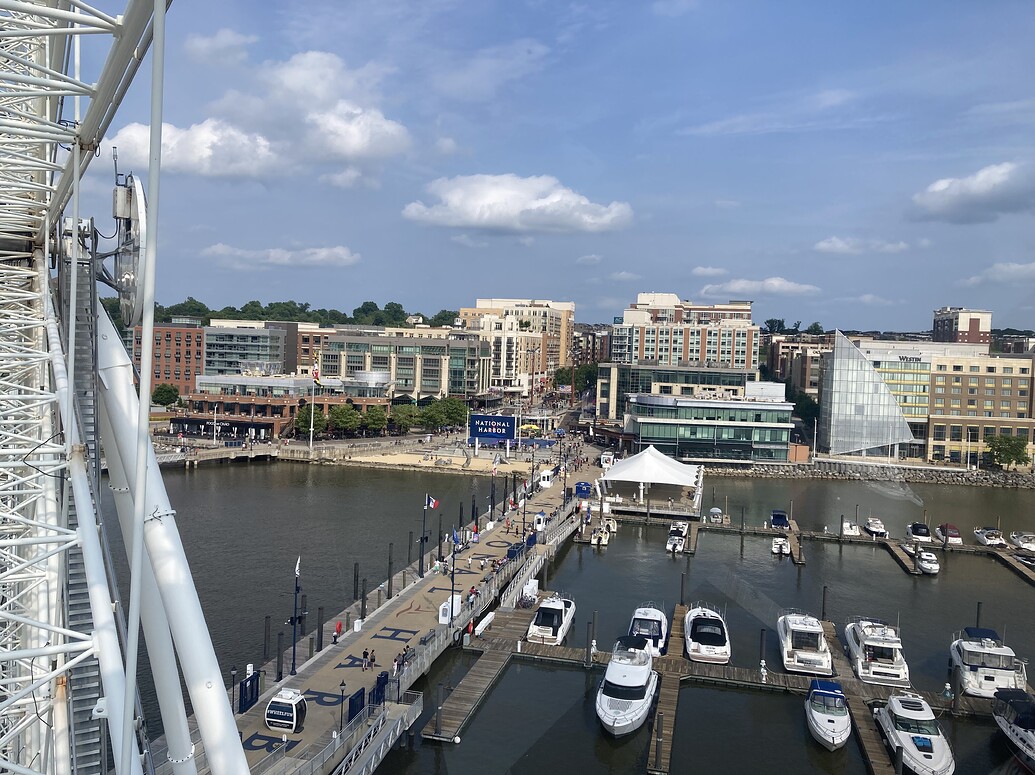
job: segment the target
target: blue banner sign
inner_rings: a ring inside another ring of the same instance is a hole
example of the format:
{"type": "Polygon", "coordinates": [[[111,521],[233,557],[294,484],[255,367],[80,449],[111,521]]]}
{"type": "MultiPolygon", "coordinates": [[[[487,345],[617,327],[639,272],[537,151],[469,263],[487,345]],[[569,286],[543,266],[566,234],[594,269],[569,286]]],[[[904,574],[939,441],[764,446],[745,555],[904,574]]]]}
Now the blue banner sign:
{"type": "Polygon", "coordinates": [[[242,714],[246,712],[257,703],[259,696],[259,680],[260,674],[256,671],[239,683],[239,707],[238,712],[242,714]]]}
{"type": "Polygon", "coordinates": [[[484,439],[488,438],[497,440],[516,439],[516,418],[512,416],[494,415],[472,415],[470,417],[469,436],[484,439]]]}

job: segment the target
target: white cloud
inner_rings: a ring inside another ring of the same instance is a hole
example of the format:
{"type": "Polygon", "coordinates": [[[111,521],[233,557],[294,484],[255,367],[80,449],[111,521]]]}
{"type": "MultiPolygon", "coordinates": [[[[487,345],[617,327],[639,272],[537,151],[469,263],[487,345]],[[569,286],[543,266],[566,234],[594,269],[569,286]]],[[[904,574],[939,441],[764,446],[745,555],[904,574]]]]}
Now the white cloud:
{"type": "Polygon", "coordinates": [[[576,259],[575,263],[579,265],[590,266],[599,264],[603,260],[601,256],[594,254],[587,255],[583,255],[576,259]]]}
{"type": "Polygon", "coordinates": [[[544,68],[550,49],[534,39],[521,39],[509,43],[480,50],[470,58],[449,67],[433,76],[432,81],[438,91],[453,99],[474,101],[491,99],[507,83],[518,80],[544,68]]]}
{"type": "MultiPolygon", "coordinates": [[[[162,142],[162,166],[167,172],[193,174],[208,177],[258,178],[269,174],[279,166],[277,156],[269,139],[258,133],[248,133],[217,119],[211,118],[185,129],[163,123],[162,142]]],[[[149,127],[134,122],[121,129],[106,145],[118,147],[121,161],[128,167],[146,168],[148,163],[149,141],[149,127]]]]}
{"type": "Polygon", "coordinates": [[[772,277],[761,280],[734,279],[722,284],[710,284],[703,287],[701,291],[701,296],[719,297],[728,295],[742,297],[752,295],[798,296],[815,294],[820,292],[820,288],[812,285],[793,282],[781,277],[772,277]]]}
{"type": "Polygon", "coordinates": [[[222,28],[213,35],[208,37],[194,34],[188,36],[184,45],[185,51],[189,58],[198,62],[235,65],[243,63],[247,58],[247,46],[258,41],[258,36],[242,34],[227,28],[222,28]]]}
{"type": "Polygon", "coordinates": [[[450,237],[452,241],[465,247],[474,248],[483,248],[488,246],[488,242],[476,240],[465,233],[461,233],[450,237]]]}
{"type": "Polygon", "coordinates": [[[651,5],[651,9],[654,14],[667,17],[674,17],[682,15],[697,8],[698,4],[697,0],[655,0],[651,5]]]}
{"type": "Polygon", "coordinates": [[[696,266],[691,271],[691,275],[699,277],[717,277],[727,274],[727,270],[719,267],[707,266],[696,266]]]}
{"type": "Polygon", "coordinates": [[[858,105],[858,95],[848,90],[835,88],[811,92],[772,95],[764,100],[761,109],[691,125],[678,130],[676,134],[698,136],[743,135],[839,130],[870,126],[887,120],[887,116],[864,112],[858,105]]]}
{"type": "Polygon", "coordinates": [[[352,266],[360,261],[360,255],[343,246],[308,248],[293,250],[274,248],[259,250],[251,250],[238,248],[222,243],[218,243],[202,250],[202,255],[223,259],[225,264],[233,268],[256,268],[283,267],[302,268],[342,268],[352,266]]]}
{"type": "Polygon", "coordinates": [[[615,281],[623,281],[621,282],[639,280],[641,276],[634,273],[626,271],[619,271],[609,275],[609,279],[615,281]]]}
{"type": "Polygon", "coordinates": [[[510,232],[598,232],[625,227],[632,220],[632,208],[625,202],[612,202],[607,205],[593,203],[584,196],[562,186],[556,178],[544,175],[523,178],[513,174],[497,175],[476,175],[437,179],[427,186],[428,192],[439,199],[439,203],[429,206],[418,200],[407,205],[402,212],[406,218],[436,225],[510,232]]]}
{"type": "Polygon", "coordinates": [[[813,246],[816,251],[829,254],[856,255],[867,253],[881,253],[890,254],[899,253],[909,250],[909,244],[903,241],[891,242],[878,239],[865,240],[852,237],[843,238],[835,236],[831,236],[818,242],[813,246]]]}
{"type": "Polygon", "coordinates": [[[309,113],[304,119],[313,131],[309,141],[313,148],[321,148],[333,158],[352,159],[384,158],[402,153],[409,147],[410,139],[406,128],[397,122],[385,118],[380,110],[369,108],[365,109],[346,100],[339,100],[330,110],[309,113]]]}
{"type": "Polygon", "coordinates": [[[435,145],[437,151],[443,155],[454,155],[458,150],[458,144],[453,138],[447,137],[441,137],[436,140],[435,145]]]}
{"type": "Polygon", "coordinates": [[[922,192],[916,194],[911,198],[916,208],[914,214],[920,220],[936,220],[962,224],[994,221],[1001,215],[1009,213],[1035,212],[1035,173],[1031,165],[1022,165],[1011,162],[1006,162],[985,167],[972,175],[962,178],[943,178],[932,183],[922,192]]]}
{"type": "Polygon", "coordinates": [[[1035,262],[1024,264],[1008,262],[994,264],[984,270],[979,274],[961,281],[957,284],[964,286],[973,286],[985,284],[1004,283],[1030,283],[1035,282],[1035,262]]]}
{"type": "Polygon", "coordinates": [[[350,188],[356,185],[362,179],[362,173],[357,167],[348,166],[338,172],[325,174],[320,176],[320,180],[340,188],[350,188]]]}

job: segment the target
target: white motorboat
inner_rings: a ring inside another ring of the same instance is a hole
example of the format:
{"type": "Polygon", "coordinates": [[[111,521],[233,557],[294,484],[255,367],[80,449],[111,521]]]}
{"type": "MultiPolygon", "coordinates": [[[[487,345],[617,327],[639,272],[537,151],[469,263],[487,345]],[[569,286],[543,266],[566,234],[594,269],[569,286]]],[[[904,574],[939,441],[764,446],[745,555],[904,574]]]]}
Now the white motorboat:
{"type": "Polygon", "coordinates": [[[842,523],[842,536],[847,537],[861,537],[861,531],[859,525],[855,522],[844,520],[842,523]]]}
{"type": "Polygon", "coordinates": [[[623,636],[617,640],[596,697],[596,713],[604,728],[616,737],[632,733],[643,724],[649,714],[659,683],[658,675],[652,668],[652,659],[647,640],[641,636],[623,636]]]}
{"type": "Polygon", "coordinates": [[[864,528],[867,533],[873,537],[884,538],[888,538],[888,533],[882,520],[876,517],[868,517],[864,525],[864,528]]]}
{"type": "Polygon", "coordinates": [[[934,535],[935,539],[939,542],[950,545],[963,545],[963,541],[962,536],[959,530],[954,524],[948,523],[942,523],[935,527],[934,535]]]}
{"type": "Polygon", "coordinates": [[[938,558],[932,551],[920,548],[920,544],[912,543],[902,543],[903,550],[911,557],[913,557],[917,568],[923,573],[931,575],[937,575],[940,571],[940,564],[938,558]],[[919,555],[916,554],[919,547],[919,555]]]}
{"type": "Polygon", "coordinates": [[[906,540],[913,542],[932,543],[932,537],[930,529],[925,523],[919,522],[915,522],[907,525],[905,533],[906,540]]]}
{"type": "Polygon", "coordinates": [[[599,547],[607,546],[609,544],[610,536],[610,531],[602,528],[594,528],[590,537],[590,544],[599,547]]]}
{"type": "Polygon", "coordinates": [[[789,556],[791,553],[790,545],[788,539],[784,537],[775,537],[772,542],[772,546],[771,550],[773,555],[784,556],[789,556]]]}
{"type": "Polygon", "coordinates": [[[687,535],[689,531],[689,523],[682,521],[672,522],[666,545],[666,551],[677,553],[683,552],[687,535]]]}
{"type": "Polygon", "coordinates": [[[777,620],[777,630],[784,667],[787,671],[827,676],[832,675],[832,658],[820,620],[806,612],[795,609],[784,609],[777,620]]]}
{"type": "Polygon", "coordinates": [[[576,607],[572,600],[553,595],[540,603],[536,611],[534,619],[529,626],[526,638],[529,642],[540,643],[552,645],[562,645],[574,621],[576,607]]]}
{"type": "Polygon", "coordinates": [[[917,775],[950,775],[956,770],[951,745],[943,734],[931,708],[921,696],[913,693],[892,694],[885,706],[874,710],[874,718],[893,758],[898,747],[902,748],[904,766],[917,775]]]}
{"type": "Polygon", "coordinates": [[[996,548],[1004,548],[1008,546],[1007,542],[1003,536],[1001,531],[995,528],[990,527],[974,528],[974,535],[979,544],[996,548]]]}
{"type": "Polygon", "coordinates": [[[722,524],[724,520],[723,510],[713,506],[708,513],[708,522],[714,524],[722,524]]]}
{"type": "Polygon", "coordinates": [[[1019,532],[1015,531],[1010,533],[1010,542],[1019,547],[1031,551],[1035,551],[1035,533],[1019,532]]]}
{"type": "Polygon", "coordinates": [[[667,649],[668,627],[668,620],[666,615],[655,602],[645,602],[634,611],[629,629],[629,636],[641,636],[647,639],[652,657],[659,657],[666,653],[667,649]]]}
{"type": "Polygon", "coordinates": [[[838,750],[846,743],[851,733],[852,723],[848,710],[846,699],[840,684],[832,681],[812,679],[809,692],[805,704],[805,711],[808,728],[814,739],[830,751],[838,750]]]}
{"type": "Polygon", "coordinates": [[[684,620],[684,632],[686,652],[692,661],[722,664],[730,663],[731,649],[728,631],[723,617],[716,607],[704,602],[695,602],[690,608],[684,620]]]}
{"type": "Polygon", "coordinates": [[[958,677],[962,693],[987,698],[993,697],[999,689],[1024,689],[1027,681],[1025,662],[1017,658],[1013,649],[1005,645],[995,630],[987,628],[968,627],[954,635],[954,639],[950,646],[950,668],[958,668],[958,677]]]}
{"type": "Polygon", "coordinates": [[[880,620],[866,617],[855,617],[846,623],[844,631],[845,651],[858,678],[864,682],[892,686],[909,687],[909,669],[902,653],[902,645],[898,632],[889,624],[880,620]]]}
{"type": "Polygon", "coordinates": [[[1007,738],[1017,757],[1029,771],[1035,772],[1035,697],[1022,689],[1000,689],[995,693],[991,708],[993,717],[1000,729],[1007,738]]]}
{"type": "Polygon", "coordinates": [[[786,511],[778,509],[771,510],[769,525],[772,528],[789,531],[791,528],[790,520],[786,511]]]}
{"type": "Polygon", "coordinates": [[[612,534],[616,533],[618,529],[618,524],[615,518],[611,517],[603,517],[601,520],[601,526],[612,534]]]}
{"type": "Polygon", "coordinates": [[[1035,556],[1021,553],[1013,553],[1012,557],[1019,562],[1027,567],[1035,569],[1035,556]]]}

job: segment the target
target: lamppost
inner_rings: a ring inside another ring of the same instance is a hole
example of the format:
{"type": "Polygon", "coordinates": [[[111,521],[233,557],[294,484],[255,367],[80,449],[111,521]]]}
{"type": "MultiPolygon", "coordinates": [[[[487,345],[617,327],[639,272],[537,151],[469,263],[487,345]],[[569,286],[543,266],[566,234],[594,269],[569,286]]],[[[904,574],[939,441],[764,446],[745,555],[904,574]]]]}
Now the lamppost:
{"type": "Polygon", "coordinates": [[[340,734],[343,728],[344,710],[344,700],[346,685],[343,679],[339,685],[341,701],[340,710],[339,732],[340,734]]]}
{"type": "Polygon", "coordinates": [[[237,670],[235,665],[232,665],[230,669],[231,680],[232,694],[232,698],[231,703],[232,713],[237,713],[234,709],[236,696],[236,680],[237,670]]]}
{"type": "Polygon", "coordinates": [[[298,607],[298,597],[301,590],[300,583],[300,557],[299,561],[296,565],[294,584],[294,598],[293,615],[291,620],[292,628],[292,661],[290,673],[293,676],[297,674],[296,665],[297,629],[299,616],[298,607]]]}
{"type": "Polygon", "coordinates": [[[213,444],[216,445],[217,423],[217,404],[214,400],[212,404],[213,410],[213,444]]]}

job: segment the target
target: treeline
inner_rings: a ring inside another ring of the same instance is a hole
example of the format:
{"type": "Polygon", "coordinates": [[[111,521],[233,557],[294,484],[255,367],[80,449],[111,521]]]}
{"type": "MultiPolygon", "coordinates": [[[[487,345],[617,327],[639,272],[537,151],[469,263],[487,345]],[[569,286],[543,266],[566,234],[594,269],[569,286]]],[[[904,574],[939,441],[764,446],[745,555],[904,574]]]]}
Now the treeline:
{"type": "MultiPolygon", "coordinates": [[[[207,325],[214,319],[272,320],[280,321],[313,323],[325,326],[352,324],[401,327],[407,325],[406,318],[412,314],[421,314],[427,324],[434,326],[452,325],[459,311],[443,309],[433,316],[418,312],[409,313],[397,302],[387,302],[382,310],[374,301],[366,301],[352,311],[351,315],[336,309],[313,309],[309,303],[300,303],[293,300],[272,302],[265,305],[258,301],[249,301],[240,307],[226,306],[215,311],[193,297],[188,297],[185,301],[167,306],[155,304],[155,323],[170,323],[173,317],[187,316],[200,318],[203,325],[207,325]]],[[[117,325],[121,323],[118,300],[114,298],[105,298],[103,303],[117,325]]]]}
{"type": "Polygon", "coordinates": [[[465,402],[453,397],[433,400],[422,408],[412,404],[404,404],[391,407],[389,416],[382,408],[375,406],[361,412],[348,403],[330,407],[326,416],[318,406],[314,409],[309,403],[301,407],[296,415],[295,428],[296,435],[305,436],[311,427],[314,434],[335,438],[353,437],[361,433],[365,435],[383,435],[386,430],[392,433],[404,433],[415,427],[421,427],[430,431],[437,431],[443,428],[461,428],[466,425],[468,410],[465,402]]]}

